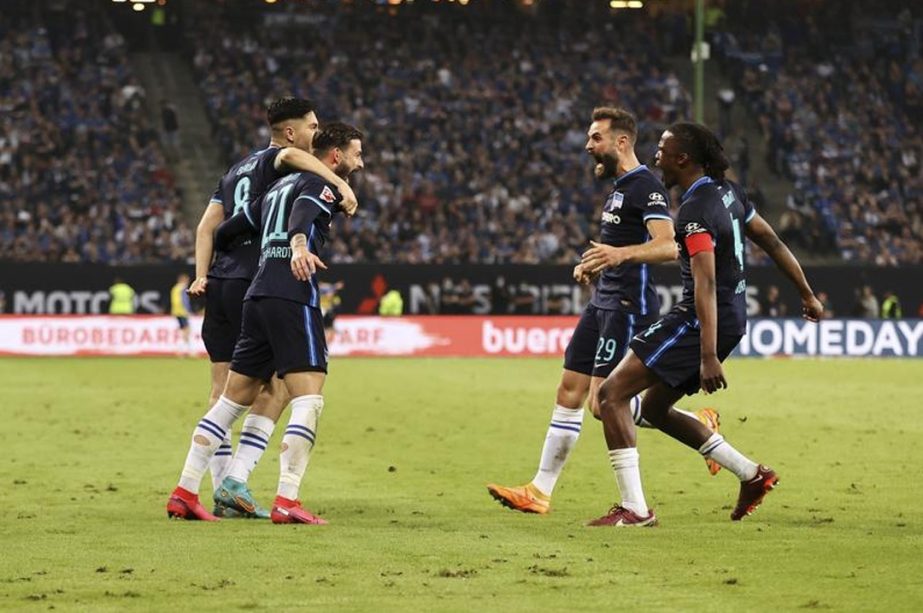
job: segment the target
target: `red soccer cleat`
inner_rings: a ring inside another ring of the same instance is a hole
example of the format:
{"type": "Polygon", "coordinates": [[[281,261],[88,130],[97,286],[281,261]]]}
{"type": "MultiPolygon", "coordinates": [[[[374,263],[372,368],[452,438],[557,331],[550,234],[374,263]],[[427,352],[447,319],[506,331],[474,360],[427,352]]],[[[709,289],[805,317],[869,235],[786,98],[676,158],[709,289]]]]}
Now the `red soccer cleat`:
{"type": "Polygon", "coordinates": [[[610,509],[608,514],[590,522],[589,526],[637,527],[656,526],[657,520],[652,509],[649,509],[647,516],[643,517],[632,511],[618,504],[610,509]]]}
{"type": "Polygon", "coordinates": [[[275,524],[301,524],[324,525],[329,523],[318,516],[303,508],[300,501],[288,499],[281,496],[276,496],[271,513],[271,521],[275,524]]]}
{"type": "Polygon", "coordinates": [[[739,521],[744,517],[753,513],[762,502],[765,495],[777,485],[779,480],[776,474],[772,469],[759,464],[756,476],[752,479],[741,483],[740,491],[737,503],[730,516],[733,521],[739,521]]]}
{"type": "Polygon", "coordinates": [[[200,504],[198,495],[177,486],[171,494],[166,507],[169,519],[176,519],[210,521],[219,521],[218,518],[209,512],[200,504]]]}

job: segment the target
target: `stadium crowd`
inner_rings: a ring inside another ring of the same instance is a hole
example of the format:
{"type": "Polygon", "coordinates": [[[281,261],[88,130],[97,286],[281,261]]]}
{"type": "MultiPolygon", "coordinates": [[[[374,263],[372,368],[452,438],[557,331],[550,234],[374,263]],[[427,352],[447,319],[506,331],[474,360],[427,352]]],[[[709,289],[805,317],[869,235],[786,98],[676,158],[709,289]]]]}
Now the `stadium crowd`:
{"type": "Polygon", "coordinates": [[[143,107],[145,94],[132,74],[123,37],[107,24],[104,10],[39,10],[25,3],[4,3],[4,17],[0,24],[0,248],[0,259],[40,261],[95,262],[116,264],[188,259],[195,239],[182,214],[180,201],[155,131],[151,129],[143,107]]]}
{"type": "Polygon", "coordinates": [[[805,250],[839,255],[846,261],[893,265],[923,263],[923,139],[919,127],[923,112],[923,60],[919,56],[919,35],[910,3],[887,3],[888,10],[878,10],[881,3],[787,2],[782,3],[728,3],[725,30],[714,32],[715,45],[735,80],[739,93],[757,119],[768,146],[768,166],[795,184],[778,225],[782,237],[805,250]]]}
{"type": "MultiPolygon", "coordinates": [[[[508,5],[416,6],[411,14],[367,3],[318,3],[308,12],[294,3],[236,5],[198,1],[184,5],[183,33],[220,149],[229,163],[268,141],[263,112],[267,101],[282,93],[315,98],[321,119],[342,119],[366,128],[368,165],[357,184],[362,214],[339,226],[332,249],[333,262],[372,261],[399,263],[572,263],[599,229],[594,214],[608,186],[592,181],[590,159],[583,152],[587,116],[597,103],[619,104],[636,111],[641,121],[640,160],[650,162],[661,127],[690,113],[690,98],[662,53],[679,54],[689,47],[690,17],[666,1],[644,14],[631,12],[610,20],[605,2],[575,12],[556,2],[530,16],[508,5]]],[[[923,263],[923,142],[918,125],[923,113],[923,59],[919,59],[920,11],[904,0],[880,12],[882,1],[780,0],[781,4],[717,2],[709,18],[713,46],[768,143],[768,165],[795,185],[777,224],[781,236],[802,250],[881,265],[923,263]]],[[[122,263],[189,259],[193,242],[164,153],[145,111],[146,95],[130,70],[125,42],[100,7],[36,8],[23,1],[8,4],[0,35],[0,259],[122,263]]],[[[750,262],[765,262],[765,255],[751,251],[750,262]]]]}
{"type": "Polygon", "coordinates": [[[445,10],[401,19],[359,6],[293,13],[291,5],[253,16],[237,10],[218,17],[216,5],[208,5],[208,19],[190,18],[199,27],[187,30],[198,78],[204,89],[215,133],[230,162],[268,140],[262,112],[270,92],[288,92],[317,100],[321,121],[338,117],[367,129],[367,164],[357,186],[363,215],[338,227],[332,261],[427,262],[573,262],[597,231],[593,211],[602,201],[607,186],[593,182],[591,160],[583,151],[591,108],[603,101],[636,109],[641,123],[641,160],[651,159],[662,126],[689,113],[689,97],[650,40],[658,35],[658,23],[642,19],[612,22],[589,11],[525,18],[514,10],[503,14],[501,5],[491,5],[492,20],[473,10],[445,10]],[[297,36],[304,44],[287,44],[297,36]]]}

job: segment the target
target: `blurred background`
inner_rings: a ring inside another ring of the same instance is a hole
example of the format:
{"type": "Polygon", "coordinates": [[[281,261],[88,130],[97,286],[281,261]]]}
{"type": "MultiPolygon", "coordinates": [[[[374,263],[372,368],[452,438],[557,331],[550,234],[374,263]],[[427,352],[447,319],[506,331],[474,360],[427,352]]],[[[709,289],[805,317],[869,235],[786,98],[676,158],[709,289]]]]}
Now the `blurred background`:
{"type": "MultiPolygon", "coordinates": [[[[608,187],[592,179],[592,162],[583,150],[591,109],[599,104],[624,106],[640,119],[639,159],[649,164],[661,129],[674,120],[699,117],[720,135],[738,178],[758,208],[802,260],[832,315],[865,318],[923,315],[923,143],[919,129],[923,115],[923,18],[919,2],[895,0],[643,0],[273,0],[40,1],[4,0],[0,34],[0,313],[21,315],[109,313],[110,289],[117,277],[132,288],[136,313],[165,313],[177,274],[192,271],[195,226],[226,166],[269,142],[264,109],[271,99],[291,94],[316,100],[320,121],[341,119],[365,130],[366,169],[354,179],[362,214],[336,224],[324,280],[343,284],[336,299],[339,313],[376,314],[389,290],[401,295],[401,314],[578,314],[588,295],[572,283],[570,269],[598,231],[599,210],[608,187]]],[[[798,314],[798,301],[762,252],[749,247],[749,314],[771,318],[798,314]]],[[[665,310],[679,294],[679,271],[667,266],[656,275],[665,310]]]]}

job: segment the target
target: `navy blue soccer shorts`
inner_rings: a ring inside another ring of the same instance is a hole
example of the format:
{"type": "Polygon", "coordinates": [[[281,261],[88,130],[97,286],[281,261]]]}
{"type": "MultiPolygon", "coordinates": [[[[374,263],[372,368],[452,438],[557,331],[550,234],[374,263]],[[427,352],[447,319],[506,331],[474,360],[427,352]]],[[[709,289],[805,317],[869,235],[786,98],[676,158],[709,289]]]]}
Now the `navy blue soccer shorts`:
{"type": "Polygon", "coordinates": [[[206,305],[202,328],[202,337],[211,362],[230,362],[241,330],[243,303],[250,281],[243,279],[222,279],[209,277],[206,289],[206,305]]]}
{"type": "Polygon", "coordinates": [[[310,371],[327,373],[327,350],[321,313],[319,309],[285,299],[266,297],[250,298],[244,303],[241,333],[234,350],[230,368],[234,372],[265,381],[269,381],[274,371],[281,379],[288,373],[310,371]]]}
{"type": "MultiPolygon", "coordinates": [[[[701,341],[699,322],[691,312],[672,311],[635,336],[630,343],[631,350],[667,385],[690,396],[700,390],[701,341]]],[[[743,336],[735,332],[722,331],[719,327],[717,342],[717,357],[722,363],[738,344],[743,336]]]]}
{"type": "Polygon", "coordinates": [[[601,309],[589,303],[580,318],[565,352],[564,368],[573,371],[595,377],[607,377],[612,371],[624,355],[634,334],[656,321],[656,315],[637,315],[614,309],[601,309]]]}

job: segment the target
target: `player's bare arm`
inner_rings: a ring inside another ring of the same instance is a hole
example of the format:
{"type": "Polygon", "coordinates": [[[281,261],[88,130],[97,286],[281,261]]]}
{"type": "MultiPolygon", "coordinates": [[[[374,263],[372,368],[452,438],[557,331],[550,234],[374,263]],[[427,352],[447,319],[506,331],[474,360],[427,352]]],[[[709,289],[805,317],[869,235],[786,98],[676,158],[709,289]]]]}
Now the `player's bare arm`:
{"type": "Polygon", "coordinates": [[[327,267],[319,257],[314,254],[308,249],[307,242],[307,238],[304,233],[300,233],[293,236],[290,240],[290,245],[292,253],[291,258],[291,266],[292,272],[296,279],[303,281],[308,281],[312,275],[316,273],[317,269],[322,269],[326,271],[327,267]]]}
{"type": "Polygon", "coordinates": [[[769,224],[758,214],[754,214],[753,218],[746,224],[746,235],[769,255],[780,270],[785,274],[798,290],[802,301],[802,311],[804,319],[814,322],[818,321],[823,315],[823,305],[815,296],[798,261],[769,224]]]}
{"type": "Polygon", "coordinates": [[[696,314],[701,326],[701,359],[700,376],[702,389],[708,394],[728,387],[717,353],[717,309],[715,260],[714,251],[701,251],[692,256],[690,261],[694,284],[694,294],[696,314]]]}
{"type": "Polygon", "coordinates": [[[624,263],[641,263],[654,264],[677,260],[678,251],[674,238],[674,229],[672,221],[663,219],[652,219],[645,224],[652,239],[642,244],[620,247],[616,247],[591,241],[591,247],[583,255],[581,263],[585,272],[592,274],[598,274],[608,268],[614,268],[624,263]]]}
{"type": "Polygon", "coordinates": [[[197,227],[195,249],[195,277],[187,292],[193,296],[204,296],[207,284],[207,273],[213,259],[214,247],[214,232],[224,218],[224,209],[220,203],[212,201],[206,208],[197,227]]]}
{"type": "Polygon", "coordinates": [[[286,147],[279,152],[274,163],[277,170],[288,168],[310,172],[318,175],[336,187],[342,197],[340,205],[343,211],[349,216],[353,216],[358,208],[356,196],[346,180],[336,174],[326,165],[313,155],[295,147],[286,147]]]}

